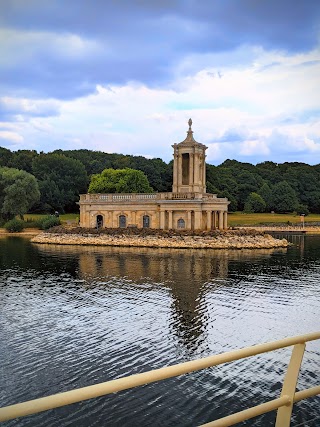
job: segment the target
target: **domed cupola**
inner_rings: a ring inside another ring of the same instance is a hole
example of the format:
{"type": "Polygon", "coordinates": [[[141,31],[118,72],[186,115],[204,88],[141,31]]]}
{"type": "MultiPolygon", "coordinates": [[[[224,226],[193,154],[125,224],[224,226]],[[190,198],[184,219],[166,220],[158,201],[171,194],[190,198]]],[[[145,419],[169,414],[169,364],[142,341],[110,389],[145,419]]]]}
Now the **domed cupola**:
{"type": "Polygon", "coordinates": [[[205,150],[208,148],[203,144],[199,143],[193,138],[192,121],[190,118],[188,122],[189,128],[185,140],[177,144],[173,144],[174,152],[173,183],[172,191],[175,193],[206,193],[206,185],[205,150]]]}

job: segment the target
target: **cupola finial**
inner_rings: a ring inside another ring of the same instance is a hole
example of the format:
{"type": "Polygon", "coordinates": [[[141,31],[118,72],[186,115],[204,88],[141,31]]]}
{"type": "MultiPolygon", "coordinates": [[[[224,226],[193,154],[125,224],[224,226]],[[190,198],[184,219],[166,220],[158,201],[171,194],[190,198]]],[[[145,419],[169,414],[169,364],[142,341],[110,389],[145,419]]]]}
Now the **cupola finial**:
{"type": "Polygon", "coordinates": [[[193,130],[191,129],[192,123],[192,119],[190,118],[188,122],[189,127],[189,131],[193,130]]]}

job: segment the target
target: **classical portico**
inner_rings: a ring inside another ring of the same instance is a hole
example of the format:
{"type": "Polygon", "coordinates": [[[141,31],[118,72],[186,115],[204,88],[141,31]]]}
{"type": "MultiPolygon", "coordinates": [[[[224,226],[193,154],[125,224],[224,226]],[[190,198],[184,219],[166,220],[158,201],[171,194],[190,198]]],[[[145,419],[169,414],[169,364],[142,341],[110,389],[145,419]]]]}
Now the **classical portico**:
{"type": "Polygon", "coordinates": [[[172,146],[174,150],[173,181],[172,192],[162,193],[138,194],[85,194],[80,196],[80,226],[91,228],[99,226],[105,228],[119,228],[131,227],[161,229],[202,230],[227,229],[227,214],[229,201],[225,198],[218,198],[216,194],[206,193],[206,177],[205,156],[206,146],[193,139],[192,122],[190,118],[188,122],[189,128],[185,140],[172,146]]]}

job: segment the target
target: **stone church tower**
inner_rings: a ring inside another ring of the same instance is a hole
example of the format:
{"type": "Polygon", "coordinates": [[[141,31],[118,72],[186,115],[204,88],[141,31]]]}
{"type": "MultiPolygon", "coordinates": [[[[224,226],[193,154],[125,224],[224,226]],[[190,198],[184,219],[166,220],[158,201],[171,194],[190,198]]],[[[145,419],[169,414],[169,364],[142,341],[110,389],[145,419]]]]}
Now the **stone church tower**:
{"type": "Polygon", "coordinates": [[[80,195],[80,226],[91,228],[124,228],[128,227],[147,228],[166,230],[203,230],[227,229],[227,216],[229,201],[225,198],[220,198],[215,194],[206,193],[206,177],[205,152],[207,148],[204,144],[198,143],[193,137],[192,120],[188,119],[189,129],[184,141],[172,145],[174,152],[174,164],[172,192],[146,193],[138,194],[134,193],[91,194],[80,195]]]}
{"type": "Polygon", "coordinates": [[[192,120],[190,118],[188,122],[189,126],[189,130],[187,132],[187,136],[185,140],[177,144],[171,145],[174,149],[173,181],[172,192],[175,193],[191,193],[202,194],[206,193],[206,184],[205,151],[207,148],[204,144],[198,143],[193,137],[193,132],[191,128],[192,124],[192,120]]]}

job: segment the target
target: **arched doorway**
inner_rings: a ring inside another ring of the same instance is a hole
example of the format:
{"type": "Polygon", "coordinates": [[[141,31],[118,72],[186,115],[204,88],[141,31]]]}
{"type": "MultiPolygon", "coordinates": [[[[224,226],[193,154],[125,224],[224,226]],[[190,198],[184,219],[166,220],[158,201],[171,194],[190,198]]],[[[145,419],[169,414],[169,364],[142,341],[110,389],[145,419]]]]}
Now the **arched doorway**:
{"type": "Polygon", "coordinates": [[[103,216],[101,215],[97,215],[96,220],[96,228],[99,229],[103,227],[103,216]]]}
{"type": "Polygon", "coordinates": [[[143,228],[149,228],[150,226],[150,216],[148,215],[144,215],[143,218],[143,228]]]}
{"type": "Polygon", "coordinates": [[[126,228],[126,216],[124,215],[120,215],[119,218],[119,228],[126,228]]]}
{"type": "Polygon", "coordinates": [[[180,218],[181,219],[178,219],[177,225],[179,229],[181,229],[185,228],[185,223],[184,219],[180,218]]]}

